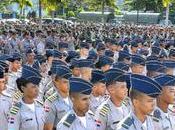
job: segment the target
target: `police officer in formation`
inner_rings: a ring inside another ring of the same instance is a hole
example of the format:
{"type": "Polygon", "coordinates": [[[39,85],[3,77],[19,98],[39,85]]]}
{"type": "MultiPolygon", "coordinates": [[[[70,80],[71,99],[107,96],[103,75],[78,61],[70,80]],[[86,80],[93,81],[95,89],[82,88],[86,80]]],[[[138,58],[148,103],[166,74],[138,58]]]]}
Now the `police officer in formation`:
{"type": "MultiPolygon", "coordinates": [[[[9,35],[5,35],[5,50],[0,55],[0,103],[1,107],[0,112],[0,130],[80,130],[175,130],[175,50],[171,40],[167,46],[163,45],[161,39],[151,38],[152,32],[150,27],[135,27],[136,32],[129,26],[116,30],[100,31],[95,31],[94,40],[93,42],[90,36],[91,35],[84,33],[94,29],[98,30],[98,26],[93,25],[90,30],[83,25],[71,28],[61,27],[61,31],[57,33],[58,26],[54,27],[45,25],[43,30],[35,30],[37,36],[33,36],[32,32],[26,31],[20,33],[13,30],[9,31],[9,35]],[[73,31],[74,43],[75,50],[69,50],[69,44],[66,40],[71,35],[67,35],[66,31],[69,32],[73,31]],[[143,34],[142,29],[149,34],[143,34]],[[113,37],[114,33],[118,33],[117,35],[113,37]],[[47,30],[47,34],[43,33],[47,30]]],[[[171,29],[167,30],[165,28],[165,33],[172,33],[171,29]]],[[[156,31],[162,31],[157,26],[156,31]]]]}
{"type": "Polygon", "coordinates": [[[0,112],[1,116],[0,117],[1,129],[3,130],[7,130],[8,128],[8,113],[12,105],[12,98],[9,96],[2,93],[6,88],[6,83],[4,73],[4,69],[1,65],[0,67],[0,103],[1,107],[0,112]]]}
{"type": "Polygon", "coordinates": [[[39,71],[29,66],[24,65],[22,71],[22,75],[21,77],[17,79],[17,86],[19,90],[23,93],[23,95],[20,101],[16,102],[11,108],[9,112],[8,123],[8,129],[11,130],[32,130],[30,129],[37,130],[43,130],[44,126],[44,119],[45,121],[44,112],[44,108],[33,99],[37,98],[39,90],[38,87],[39,84],[41,79],[41,75],[40,75],[39,71]]]}

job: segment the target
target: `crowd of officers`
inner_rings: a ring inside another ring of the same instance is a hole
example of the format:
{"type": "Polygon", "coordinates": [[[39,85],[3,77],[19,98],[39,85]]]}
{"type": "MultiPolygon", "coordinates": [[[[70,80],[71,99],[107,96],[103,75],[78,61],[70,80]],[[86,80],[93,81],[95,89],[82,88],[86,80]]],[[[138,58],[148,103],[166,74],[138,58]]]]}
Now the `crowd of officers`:
{"type": "Polygon", "coordinates": [[[41,29],[38,24],[24,25],[18,23],[10,24],[0,23],[0,107],[0,130],[175,130],[175,32],[173,27],[160,27],[155,25],[149,26],[123,25],[115,27],[91,23],[82,23],[70,26],[49,24],[43,25],[41,29]]]}

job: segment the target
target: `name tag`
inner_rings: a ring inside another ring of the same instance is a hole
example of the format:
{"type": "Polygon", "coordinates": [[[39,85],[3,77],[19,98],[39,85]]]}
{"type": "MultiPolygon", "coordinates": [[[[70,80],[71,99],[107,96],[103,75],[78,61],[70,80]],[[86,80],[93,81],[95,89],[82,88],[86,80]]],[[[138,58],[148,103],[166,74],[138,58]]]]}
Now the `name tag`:
{"type": "Polygon", "coordinates": [[[25,121],[32,121],[33,119],[31,117],[30,119],[26,119],[25,121]]]}

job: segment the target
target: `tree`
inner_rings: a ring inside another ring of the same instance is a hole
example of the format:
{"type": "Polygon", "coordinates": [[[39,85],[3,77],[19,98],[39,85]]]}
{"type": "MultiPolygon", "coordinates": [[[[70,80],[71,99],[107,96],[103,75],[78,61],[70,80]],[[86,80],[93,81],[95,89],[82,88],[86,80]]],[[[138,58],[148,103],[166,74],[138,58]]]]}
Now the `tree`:
{"type": "Polygon", "coordinates": [[[128,10],[143,10],[144,12],[148,11],[161,12],[163,11],[162,0],[125,0],[124,6],[127,7],[128,10]]]}
{"type": "Polygon", "coordinates": [[[0,12],[6,12],[7,11],[7,7],[9,4],[9,0],[1,0],[0,5],[0,12]]]}
{"type": "Polygon", "coordinates": [[[175,3],[175,0],[162,0],[163,4],[163,5],[166,9],[166,15],[165,24],[168,25],[169,17],[170,9],[170,5],[171,3],[175,3]]]}
{"type": "Polygon", "coordinates": [[[20,18],[21,16],[25,17],[25,8],[26,6],[31,7],[33,6],[33,4],[31,0],[11,0],[10,3],[17,3],[19,5],[20,11],[20,18]]]}
{"type": "Polygon", "coordinates": [[[68,4],[72,1],[70,0],[42,0],[42,2],[43,8],[49,12],[52,12],[52,17],[54,17],[54,14],[56,10],[62,8],[63,10],[62,9],[64,15],[64,9],[68,7],[68,4]]]}
{"type": "Polygon", "coordinates": [[[88,5],[90,10],[95,10],[93,11],[101,10],[102,11],[103,19],[102,17],[102,22],[104,22],[104,12],[106,5],[107,7],[116,8],[115,2],[116,4],[116,0],[84,0],[84,2],[88,5]]]}

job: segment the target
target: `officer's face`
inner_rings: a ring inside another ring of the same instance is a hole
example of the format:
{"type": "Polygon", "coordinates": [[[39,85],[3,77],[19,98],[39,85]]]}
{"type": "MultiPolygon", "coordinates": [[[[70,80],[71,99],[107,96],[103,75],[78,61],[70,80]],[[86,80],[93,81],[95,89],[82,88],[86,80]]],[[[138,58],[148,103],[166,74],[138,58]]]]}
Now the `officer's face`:
{"type": "Polygon", "coordinates": [[[83,55],[84,56],[88,57],[89,53],[89,50],[85,48],[82,48],[81,51],[83,55]]]}
{"type": "Polygon", "coordinates": [[[69,91],[69,80],[68,80],[64,78],[59,78],[61,79],[56,80],[57,87],[59,90],[60,91],[66,93],[70,92],[69,91]]]}
{"type": "Polygon", "coordinates": [[[98,55],[104,55],[105,51],[106,50],[100,50],[99,52],[98,50],[98,55]]]}
{"type": "Polygon", "coordinates": [[[51,56],[49,57],[48,58],[48,62],[51,63],[52,63],[52,62],[54,59],[55,58],[51,56]]]}
{"type": "Polygon", "coordinates": [[[89,109],[90,101],[90,95],[79,94],[72,100],[74,108],[76,108],[76,110],[80,112],[85,114],[89,109]]]}
{"type": "Polygon", "coordinates": [[[84,67],[80,69],[81,74],[82,78],[86,80],[90,80],[92,75],[92,68],[84,67]]]}
{"type": "Polygon", "coordinates": [[[19,70],[21,67],[21,61],[15,60],[16,61],[12,62],[11,67],[17,70],[19,70]]]}
{"type": "Polygon", "coordinates": [[[172,68],[167,68],[166,70],[166,74],[170,75],[174,75],[173,74],[174,69],[172,68]]]}
{"type": "Polygon", "coordinates": [[[131,68],[133,73],[138,74],[142,74],[144,70],[144,66],[140,65],[135,65],[131,68]]]}
{"type": "Polygon", "coordinates": [[[142,114],[147,115],[149,114],[154,110],[156,102],[155,103],[155,98],[148,96],[144,94],[143,94],[141,98],[140,96],[137,100],[136,98],[133,104],[138,110],[139,108],[139,110],[142,114]]]}
{"type": "Polygon", "coordinates": [[[79,77],[80,75],[80,68],[75,67],[72,69],[72,73],[75,77],[79,77]]]}
{"type": "Polygon", "coordinates": [[[124,63],[129,64],[131,64],[131,60],[129,58],[125,58],[124,61],[124,63]]]}
{"type": "Polygon", "coordinates": [[[104,83],[100,82],[99,82],[95,84],[93,88],[93,92],[94,91],[97,93],[99,93],[97,94],[102,96],[105,95],[106,89],[106,85],[104,83]]]}
{"type": "Polygon", "coordinates": [[[175,95],[175,85],[174,87],[172,86],[167,86],[165,87],[164,87],[161,95],[159,96],[161,100],[167,103],[168,104],[173,104],[174,103],[175,95]]]}
{"type": "Polygon", "coordinates": [[[115,84],[111,85],[112,89],[113,90],[109,92],[118,99],[123,100],[126,98],[128,91],[127,87],[126,86],[126,82],[116,82],[115,84]]]}
{"type": "Polygon", "coordinates": [[[112,46],[110,47],[113,52],[115,52],[117,50],[118,46],[114,45],[110,45],[112,46]]]}
{"type": "Polygon", "coordinates": [[[0,91],[1,93],[4,89],[5,91],[5,78],[0,78],[0,91]]]}
{"type": "Polygon", "coordinates": [[[34,53],[29,53],[31,54],[27,54],[27,60],[30,61],[34,61],[35,55],[34,53]]]}
{"type": "Polygon", "coordinates": [[[26,86],[22,88],[24,94],[24,98],[25,96],[31,99],[37,98],[39,90],[37,85],[36,85],[32,83],[28,83],[27,85],[26,83],[26,86]]]}
{"type": "Polygon", "coordinates": [[[110,69],[111,65],[104,65],[106,66],[102,66],[102,68],[101,68],[103,72],[104,72],[110,69]]]}
{"type": "Polygon", "coordinates": [[[43,73],[47,71],[47,64],[46,63],[42,63],[40,66],[41,72],[43,72],[43,73]]]}

